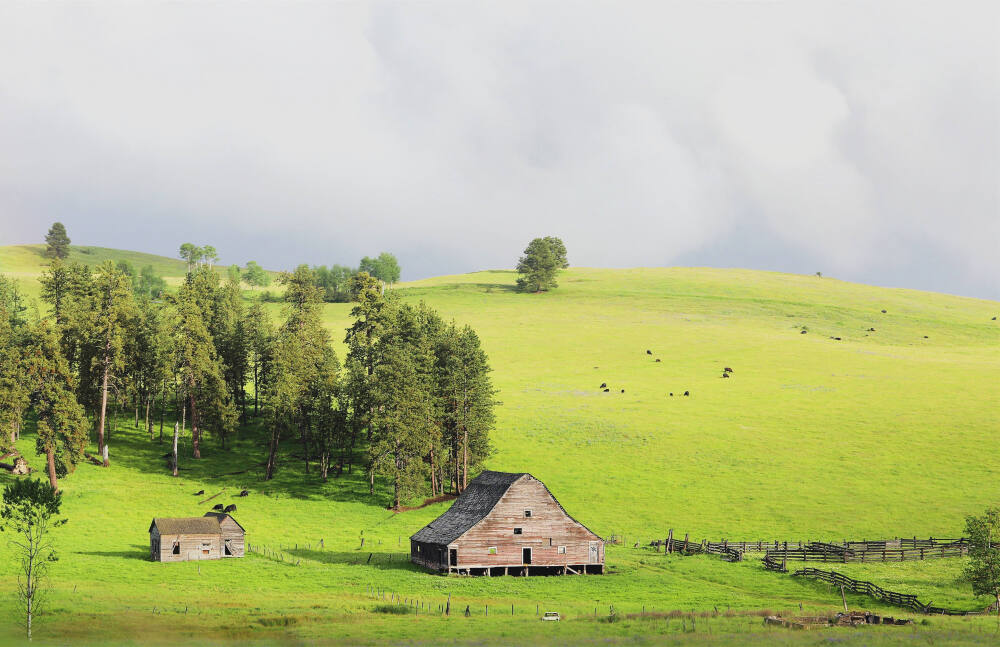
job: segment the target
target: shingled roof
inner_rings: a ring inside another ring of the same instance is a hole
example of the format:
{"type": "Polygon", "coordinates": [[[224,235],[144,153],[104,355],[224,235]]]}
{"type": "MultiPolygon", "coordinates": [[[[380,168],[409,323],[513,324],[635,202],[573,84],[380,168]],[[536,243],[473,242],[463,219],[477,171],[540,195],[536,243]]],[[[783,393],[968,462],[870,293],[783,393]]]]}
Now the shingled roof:
{"type": "Polygon", "coordinates": [[[413,535],[411,539],[423,543],[446,544],[450,543],[458,538],[489,514],[509,488],[527,473],[512,473],[485,471],[472,480],[446,512],[413,535]]]}
{"type": "Polygon", "coordinates": [[[175,518],[154,518],[150,527],[150,532],[155,525],[158,528],[161,535],[188,534],[221,534],[221,529],[218,518],[213,516],[207,517],[175,518]]]}

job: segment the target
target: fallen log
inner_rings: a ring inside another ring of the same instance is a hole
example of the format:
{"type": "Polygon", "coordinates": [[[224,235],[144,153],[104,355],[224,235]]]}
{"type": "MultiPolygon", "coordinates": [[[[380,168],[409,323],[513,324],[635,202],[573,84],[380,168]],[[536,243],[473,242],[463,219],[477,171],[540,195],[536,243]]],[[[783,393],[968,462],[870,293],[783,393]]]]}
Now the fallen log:
{"type": "Polygon", "coordinates": [[[216,494],[204,500],[199,502],[199,505],[206,503],[221,495],[221,494],[225,492],[225,487],[223,490],[216,494]]]}

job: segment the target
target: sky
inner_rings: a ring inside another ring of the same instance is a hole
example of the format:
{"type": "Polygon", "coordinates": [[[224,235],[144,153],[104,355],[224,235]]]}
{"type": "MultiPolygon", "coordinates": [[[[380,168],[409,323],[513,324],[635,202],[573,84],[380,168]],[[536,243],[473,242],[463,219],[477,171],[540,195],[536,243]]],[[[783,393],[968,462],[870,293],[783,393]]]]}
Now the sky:
{"type": "Polygon", "coordinates": [[[532,237],[551,235],[564,239],[572,265],[618,267],[683,265],[749,268],[824,275],[861,282],[1000,300],[1000,2],[547,2],[425,1],[416,2],[0,3],[0,245],[40,242],[52,221],[63,221],[74,244],[133,249],[173,256],[182,242],[215,245],[224,264],[256,260],[267,268],[357,263],[361,256],[390,251],[400,259],[404,279],[511,267],[532,237]]]}

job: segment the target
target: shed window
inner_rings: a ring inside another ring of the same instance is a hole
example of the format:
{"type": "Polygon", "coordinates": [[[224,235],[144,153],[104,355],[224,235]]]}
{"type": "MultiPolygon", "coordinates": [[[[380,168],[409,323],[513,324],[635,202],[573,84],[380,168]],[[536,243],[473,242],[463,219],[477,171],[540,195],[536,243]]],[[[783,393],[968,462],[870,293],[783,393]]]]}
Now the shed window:
{"type": "Polygon", "coordinates": [[[527,518],[531,518],[532,514],[532,511],[530,510],[524,510],[524,517],[527,518]]]}
{"type": "Polygon", "coordinates": [[[180,542],[178,541],[174,541],[172,547],[172,554],[175,555],[179,555],[180,553],[180,542]]]}
{"type": "Polygon", "coordinates": [[[565,554],[566,552],[566,546],[559,546],[558,549],[558,554],[565,554]]]}
{"type": "Polygon", "coordinates": [[[420,544],[416,545],[416,551],[419,555],[421,549],[420,544]]]}
{"type": "Polygon", "coordinates": [[[211,543],[207,542],[203,542],[202,545],[202,554],[205,555],[209,555],[211,551],[211,543]]]}
{"type": "Polygon", "coordinates": [[[490,546],[492,547],[488,547],[488,554],[491,555],[496,555],[498,551],[496,546],[490,546]]]}
{"type": "Polygon", "coordinates": [[[522,528],[518,527],[515,527],[513,530],[513,534],[517,535],[521,535],[522,533],[522,528]]]}

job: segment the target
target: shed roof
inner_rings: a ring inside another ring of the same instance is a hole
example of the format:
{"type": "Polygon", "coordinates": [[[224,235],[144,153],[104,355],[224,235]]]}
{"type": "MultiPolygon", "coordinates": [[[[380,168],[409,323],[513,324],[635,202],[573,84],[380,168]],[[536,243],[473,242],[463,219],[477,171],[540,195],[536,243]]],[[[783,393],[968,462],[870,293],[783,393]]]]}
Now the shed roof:
{"type": "Polygon", "coordinates": [[[217,519],[221,526],[222,521],[228,518],[240,528],[245,534],[245,528],[234,519],[230,514],[221,512],[214,512],[210,511],[203,516],[208,517],[213,517],[217,519]]]}
{"type": "Polygon", "coordinates": [[[157,527],[160,533],[169,535],[178,534],[221,534],[221,529],[218,517],[203,517],[179,518],[154,518],[148,530],[152,531],[153,527],[157,527]]]}
{"type": "Polygon", "coordinates": [[[447,544],[455,540],[481,520],[496,506],[500,499],[515,482],[528,474],[485,471],[472,480],[447,511],[412,536],[413,540],[426,543],[447,544]]]}

